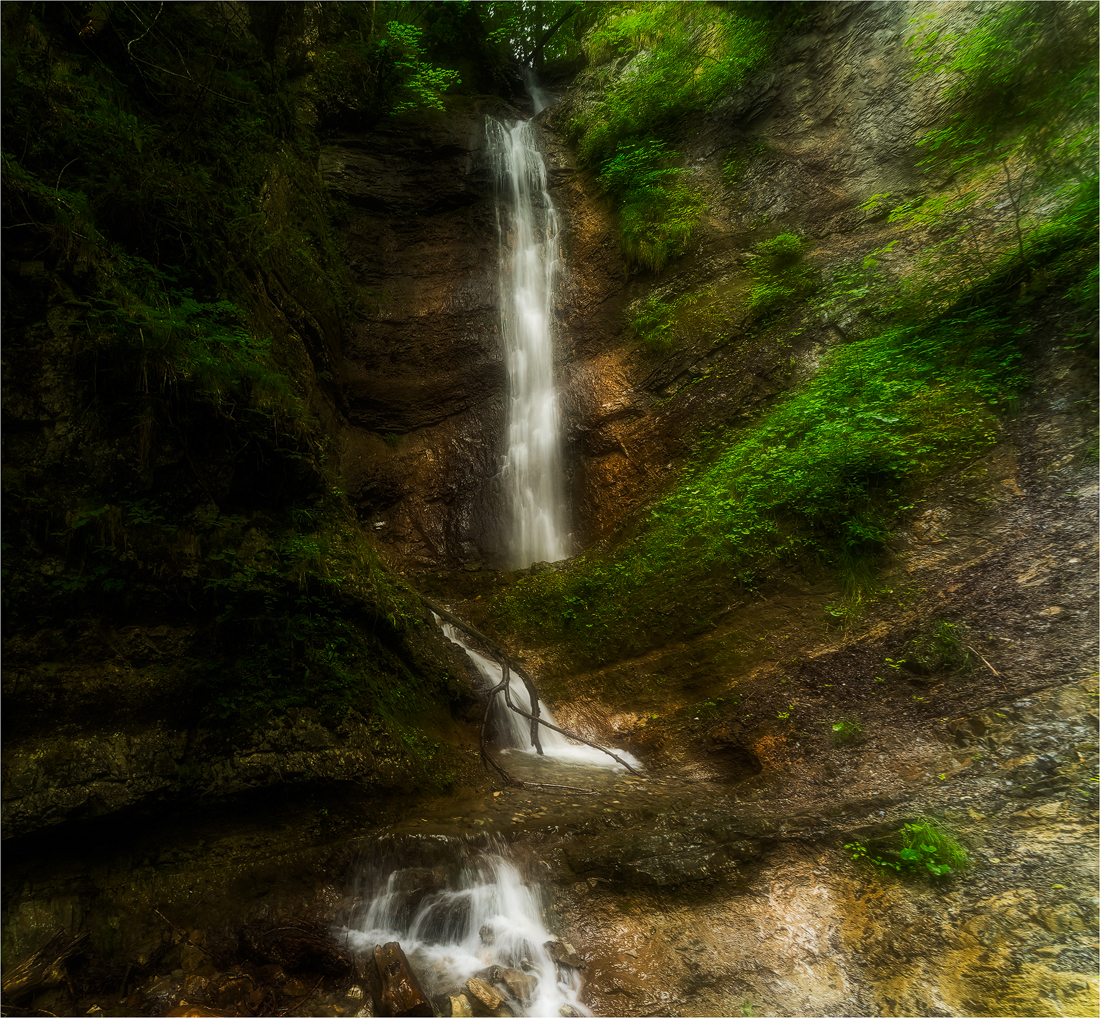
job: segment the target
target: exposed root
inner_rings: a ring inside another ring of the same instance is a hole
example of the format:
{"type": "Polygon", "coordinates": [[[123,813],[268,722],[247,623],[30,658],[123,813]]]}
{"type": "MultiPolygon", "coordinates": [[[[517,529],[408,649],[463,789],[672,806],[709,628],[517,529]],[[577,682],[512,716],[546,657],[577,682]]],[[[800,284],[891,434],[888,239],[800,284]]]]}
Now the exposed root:
{"type": "Polygon", "coordinates": [[[537,690],[533,681],[524,670],[517,666],[506,651],[493,641],[421,593],[420,598],[437,616],[478,640],[500,665],[502,670],[502,681],[489,691],[480,734],[480,751],[483,765],[496,771],[507,784],[525,787],[570,787],[535,783],[524,783],[514,778],[489,755],[486,740],[486,731],[493,701],[503,691],[506,706],[515,713],[529,720],[531,725],[531,742],[539,755],[544,755],[537,730],[540,725],[608,755],[632,774],[640,776],[638,770],[612,751],[549,722],[540,717],[537,690]],[[518,674],[528,693],[532,709],[528,711],[512,702],[509,689],[509,670],[518,674]]]}

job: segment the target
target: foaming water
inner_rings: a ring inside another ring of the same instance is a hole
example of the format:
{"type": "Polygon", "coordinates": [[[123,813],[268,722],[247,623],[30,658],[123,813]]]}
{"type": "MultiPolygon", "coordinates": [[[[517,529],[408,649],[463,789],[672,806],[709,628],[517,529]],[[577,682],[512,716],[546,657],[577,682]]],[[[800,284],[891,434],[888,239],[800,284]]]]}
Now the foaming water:
{"type": "Polygon", "coordinates": [[[509,126],[487,118],[487,146],[498,188],[497,215],[501,322],[510,392],[506,455],[501,469],[509,507],[507,545],[511,564],[517,568],[538,561],[557,561],[569,555],[563,493],[559,405],[553,377],[552,294],[558,262],[559,221],[548,191],[546,168],[528,123],[521,121],[509,126]]]}
{"type": "Polygon", "coordinates": [[[538,887],[525,881],[503,840],[478,849],[459,839],[439,839],[416,847],[404,843],[391,854],[405,860],[402,868],[392,869],[392,863],[367,867],[364,889],[369,902],[343,932],[348,944],[357,951],[370,952],[376,944],[399,941],[427,996],[458,996],[472,975],[507,993],[509,1007],[516,1015],[557,1016],[564,1004],[587,1016],[592,1013],[579,1002],[580,979],[573,967],[555,962],[548,947],[553,938],[543,925],[538,887]],[[415,850],[422,865],[407,865],[415,850]]]}
{"type": "MultiPolygon", "coordinates": [[[[591,747],[570,740],[559,732],[540,726],[540,739],[544,755],[552,761],[596,767],[622,768],[610,756],[591,747]]],[[[535,755],[536,751],[530,740],[530,721],[506,707],[502,694],[494,699],[492,719],[495,731],[494,743],[501,751],[535,755]]],[[[458,630],[447,622],[441,627],[445,636],[463,649],[473,662],[488,689],[498,685],[503,678],[503,670],[497,662],[479,653],[467,644],[458,630]]],[[[533,713],[528,692],[520,679],[511,671],[509,677],[509,691],[513,703],[533,713]]],[[[552,725],[558,723],[545,703],[539,699],[539,715],[552,725]]],[[[634,767],[641,768],[641,764],[629,753],[617,749],[615,753],[634,767]]]]}

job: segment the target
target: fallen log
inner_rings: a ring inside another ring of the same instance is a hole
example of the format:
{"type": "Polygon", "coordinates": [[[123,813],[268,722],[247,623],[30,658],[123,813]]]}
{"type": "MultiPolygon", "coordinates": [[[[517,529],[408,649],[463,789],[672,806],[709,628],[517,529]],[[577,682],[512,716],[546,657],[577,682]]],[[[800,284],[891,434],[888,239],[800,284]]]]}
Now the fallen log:
{"type": "Polygon", "coordinates": [[[2,983],[3,998],[10,1001],[17,1001],[37,991],[61,985],[67,981],[66,961],[81,950],[88,936],[86,931],[73,936],[59,929],[39,950],[4,975],[2,983]]]}

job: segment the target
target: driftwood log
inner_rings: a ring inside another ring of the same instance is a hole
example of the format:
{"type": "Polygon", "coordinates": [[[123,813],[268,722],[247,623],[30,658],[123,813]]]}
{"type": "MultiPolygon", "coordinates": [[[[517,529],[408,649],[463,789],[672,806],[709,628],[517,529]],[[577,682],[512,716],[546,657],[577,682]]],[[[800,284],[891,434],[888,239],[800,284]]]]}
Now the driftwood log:
{"type": "MultiPolygon", "coordinates": [[[[486,731],[493,703],[496,697],[502,693],[507,707],[515,713],[530,720],[531,742],[537,753],[543,756],[543,750],[538,735],[540,725],[606,754],[633,774],[638,774],[637,770],[614,752],[551,723],[541,717],[537,690],[531,677],[512,660],[511,656],[498,644],[421,593],[420,598],[437,616],[476,639],[498,663],[502,670],[502,681],[489,690],[480,736],[481,759],[486,767],[495,770],[507,784],[523,786],[533,784],[516,780],[489,755],[486,740],[486,731]],[[512,702],[509,686],[509,676],[512,671],[523,681],[532,709],[526,710],[512,702]]],[[[542,786],[564,788],[569,786],[542,786]]]]}
{"type": "Polygon", "coordinates": [[[88,935],[85,931],[73,936],[60,929],[41,948],[20,964],[5,974],[2,983],[2,992],[5,1000],[15,1002],[38,991],[61,985],[67,981],[66,961],[81,951],[88,935]]]}

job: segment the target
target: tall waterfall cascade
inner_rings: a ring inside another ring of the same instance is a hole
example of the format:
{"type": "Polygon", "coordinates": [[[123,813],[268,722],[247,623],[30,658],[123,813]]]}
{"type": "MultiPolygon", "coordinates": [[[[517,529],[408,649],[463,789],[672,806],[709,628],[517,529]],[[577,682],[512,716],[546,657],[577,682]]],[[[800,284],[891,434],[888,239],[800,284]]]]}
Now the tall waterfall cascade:
{"type": "Polygon", "coordinates": [[[507,126],[489,117],[486,124],[488,153],[498,189],[497,212],[500,312],[510,396],[506,452],[501,472],[508,506],[505,541],[510,566],[523,567],[537,561],[557,561],[569,555],[563,486],[559,404],[553,369],[552,299],[558,260],[559,220],[548,191],[546,166],[536,146],[535,134],[528,121],[507,126]]]}
{"type": "MultiPolygon", "coordinates": [[[[450,839],[440,847],[451,860],[461,856],[461,864],[424,865],[428,858],[379,867],[366,879],[365,908],[352,918],[343,932],[351,946],[367,953],[377,944],[399,941],[427,994],[437,998],[462,993],[469,978],[480,978],[507,992],[510,1013],[528,1015],[592,1014],[580,1003],[581,982],[578,970],[562,962],[553,949],[555,939],[544,926],[537,883],[525,882],[502,841],[477,849],[464,840],[450,839]]],[[[496,217],[499,247],[500,317],[510,394],[505,453],[501,471],[507,502],[504,541],[510,566],[563,559],[569,554],[560,433],[560,413],[553,369],[552,301],[558,262],[559,220],[548,191],[546,168],[528,121],[507,125],[487,119],[487,145],[497,187],[496,217]]],[[[539,768],[573,768],[609,776],[622,766],[601,752],[542,726],[542,757],[531,744],[529,721],[510,710],[499,695],[494,702],[494,741],[497,751],[516,754],[512,763],[539,768]]],[[[467,653],[487,690],[499,685],[503,673],[499,664],[470,647],[452,625],[442,624],[443,633],[467,653]]],[[[508,690],[515,705],[529,707],[528,691],[514,673],[508,690]]],[[[527,82],[536,114],[552,100],[531,78],[527,82]]],[[[539,700],[539,716],[556,724],[550,710],[539,700]]],[[[628,753],[621,758],[637,763],[628,753]]]]}

